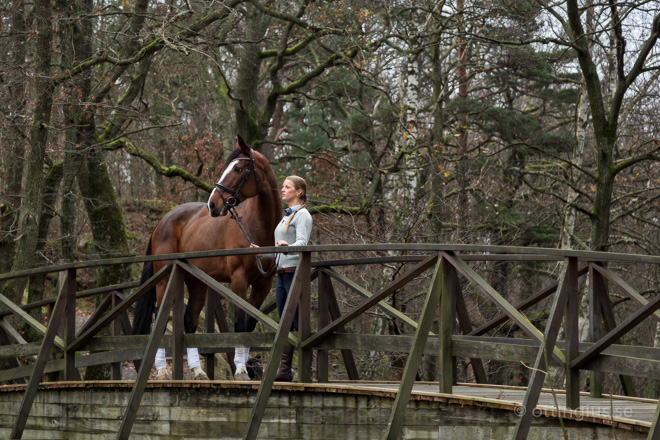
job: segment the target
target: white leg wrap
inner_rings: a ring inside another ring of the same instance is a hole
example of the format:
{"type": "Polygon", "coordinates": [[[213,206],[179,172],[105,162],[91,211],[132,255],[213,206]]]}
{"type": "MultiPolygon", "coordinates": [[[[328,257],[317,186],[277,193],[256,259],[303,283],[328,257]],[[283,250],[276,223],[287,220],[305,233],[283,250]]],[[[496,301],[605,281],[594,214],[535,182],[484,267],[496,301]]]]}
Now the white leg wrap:
{"type": "Polygon", "coordinates": [[[189,369],[191,370],[196,367],[200,367],[201,365],[198,350],[197,348],[187,348],[187,361],[189,369]]]}
{"type": "Polygon", "coordinates": [[[246,347],[236,347],[235,350],[234,363],[237,369],[237,371],[240,366],[245,367],[248,357],[250,348],[246,347]]]}
{"type": "Polygon", "coordinates": [[[155,364],[156,369],[159,370],[163,369],[167,367],[166,356],[166,352],[165,348],[159,348],[157,351],[154,364],[155,364]]]}

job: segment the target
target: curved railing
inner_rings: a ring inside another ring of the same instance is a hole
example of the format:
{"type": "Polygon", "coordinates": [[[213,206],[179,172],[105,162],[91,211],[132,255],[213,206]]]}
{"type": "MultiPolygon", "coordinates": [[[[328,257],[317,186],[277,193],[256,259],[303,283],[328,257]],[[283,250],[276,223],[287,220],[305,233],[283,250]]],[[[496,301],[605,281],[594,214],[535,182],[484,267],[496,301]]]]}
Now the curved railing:
{"type": "MultiPolygon", "coordinates": [[[[300,348],[298,371],[300,382],[311,382],[313,351],[317,351],[317,380],[328,381],[328,349],[340,349],[349,379],[360,378],[352,349],[409,353],[389,424],[389,434],[395,438],[401,430],[403,415],[423,353],[438,355],[439,391],[452,393],[455,357],[469,358],[477,381],[487,382],[482,359],[526,362],[532,366],[524,413],[518,424],[516,438],[525,438],[548,367],[557,366],[566,370],[566,401],[569,408],[579,407],[579,370],[591,370],[591,393],[598,397],[604,371],[660,379],[660,348],[621,345],[617,342],[647,318],[660,318],[660,294],[647,299],[609,266],[618,265],[660,265],[660,257],[654,256],[520,247],[435,244],[382,244],[376,245],[338,245],[226,250],[154,256],[127,257],[59,265],[0,275],[0,281],[56,272],[63,273],[56,298],[21,307],[0,296],[6,310],[0,312],[0,358],[13,359],[15,367],[0,372],[0,382],[41,376],[47,372],[61,371],[64,380],[80,380],[77,368],[110,363],[117,376],[119,362],[139,359],[143,361],[117,438],[128,438],[158,346],[172,347],[173,379],[183,379],[183,347],[198,346],[206,356],[207,370],[212,379],[215,353],[231,351],[236,344],[270,350],[270,359],[279,359],[287,342],[300,348]],[[196,258],[299,251],[301,258],[280,323],[269,317],[273,302],[258,310],[193,265],[196,258]],[[555,263],[556,278],[523,301],[512,305],[505,294],[492,287],[474,266],[476,262],[512,261],[524,264],[555,263]],[[76,292],[76,274],[84,268],[168,260],[168,264],[142,285],[136,282],[76,292]],[[127,310],[149,289],[167,276],[170,280],[151,336],[121,336],[129,333],[127,310]],[[172,304],[184,302],[183,275],[196,277],[209,287],[204,334],[183,335],[183,307],[172,308],[172,304]],[[347,333],[343,329],[374,307],[415,331],[412,337],[347,333]],[[342,272],[343,267],[379,264],[394,265],[402,272],[378,291],[371,292],[342,272]],[[417,321],[389,305],[385,299],[421,276],[428,280],[422,308],[417,321]],[[266,332],[246,334],[230,334],[220,298],[247,312],[261,323],[266,332]],[[475,292],[492,302],[501,314],[474,328],[469,316],[462,284],[467,282],[475,292]],[[578,317],[580,277],[588,277],[588,291],[590,342],[579,342],[578,317]],[[75,330],[76,300],[102,294],[104,299],[82,329],[75,330]],[[608,295],[608,288],[621,292],[638,306],[630,315],[617,324],[608,295]],[[5,318],[12,314],[44,336],[40,343],[26,343],[5,318]],[[544,331],[537,328],[523,312],[552,297],[544,331]],[[526,338],[496,338],[485,334],[509,320],[525,334],[526,338]],[[340,285],[359,297],[357,304],[349,310],[341,310],[333,285],[340,285]],[[52,309],[46,327],[31,317],[28,310],[46,306],[52,309]],[[312,331],[312,281],[316,281],[317,327],[312,331]],[[300,318],[298,333],[288,332],[297,307],[300,318]],[[36,357],[33,365],[17,365],[17,358],[36,357]],[[429,331],[439,310],[438,333],[429,331]],[[172,309],[172,332],[163,335],[172,309]],[[98,336],[109,325],[113,336],[98,336]],[[563,323],[564,341],[556,341],[563,323]],[[61,355],[58,360],[48,360],[52,352],[61,355]]],[[[268,362],[245,438],[256,438],[278,363],[268,362]]],[[[11,437],[20,439],[39,383],[30,379],[11,437]]],[[[630,377],[621,376],[625,392],[632,393],[630,377]]],[[[657,435],[657,413],[649,436],[657,435]]]]}

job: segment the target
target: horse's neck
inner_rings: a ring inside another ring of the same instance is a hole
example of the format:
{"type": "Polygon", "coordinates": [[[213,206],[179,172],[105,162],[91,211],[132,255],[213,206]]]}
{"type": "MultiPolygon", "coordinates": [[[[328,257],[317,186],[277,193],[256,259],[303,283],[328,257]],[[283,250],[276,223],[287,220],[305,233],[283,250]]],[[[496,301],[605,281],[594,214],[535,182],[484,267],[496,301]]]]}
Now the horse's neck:
{"type": "Polygon", "coordinates": [[[256,207],[260,211],[260,216],[264,229],[272,232],[282,216],[282,204],[279,195],[279,190],[277,186],[277,181],[273,172],[272,176],[268,176],[255,199],[256,207]]]}

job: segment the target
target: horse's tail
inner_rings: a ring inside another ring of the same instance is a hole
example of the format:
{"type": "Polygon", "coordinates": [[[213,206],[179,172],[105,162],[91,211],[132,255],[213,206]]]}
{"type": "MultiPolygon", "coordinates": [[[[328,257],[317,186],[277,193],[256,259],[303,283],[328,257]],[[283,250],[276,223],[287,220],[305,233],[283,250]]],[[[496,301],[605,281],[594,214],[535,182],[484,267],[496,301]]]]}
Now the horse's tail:
{"type": "MultiPolygon", "coordinates": [[[[133,323],[132,334],[151,334],[151,325],[155,309],[156,299],[156,289],[154,285],[149,291],[139,298],[136,304],[133,323]]],[[[140,284],[143,284],[154,275],[153,262],[149,261],[144,264],[142,272],[140,284]]],[[[145,255],[152,255],[152,237],[150,237],[148,247],[145,255]]]]}

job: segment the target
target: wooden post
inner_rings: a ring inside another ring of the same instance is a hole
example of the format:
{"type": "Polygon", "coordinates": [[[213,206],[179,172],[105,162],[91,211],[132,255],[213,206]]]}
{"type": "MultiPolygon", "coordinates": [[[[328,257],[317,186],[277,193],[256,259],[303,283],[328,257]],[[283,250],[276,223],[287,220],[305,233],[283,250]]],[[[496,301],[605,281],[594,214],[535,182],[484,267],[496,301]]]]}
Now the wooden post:
{"type": "MultiPolygon", "coordinates": [[[[330,323],[330,312],[329,297],[333,289],[331,279],[322,269],[318,274],[318,327],[322,328],[330,323]]],[[[327,383],[329,380],[329,351],[326,349],[319,349],[317,353],[317,380],[321,383],[327,383]]]]}
{"type": "Polygon", "coordinates": [[[449,264],[444,255],[440,260],[436,269],[437,273],[434,276],[434,281],[439,283],[441,287],[440,308],[439,345],[438,359],[439,359],[438,379],[439,383],[439,392],[444,393],[451,394],[455,380],[454,373],[454,359],[452,351],[452,339],[454,319],[453,311],[455,310],[453,301],[458,283],[457,274],[455,268],[449,264]]]}
{"type": "MultiPolygon", "coordinates": [[[[299,304],[299,336],[300,342],[308,339],[311,333],[311,282],[310,278],[311,266],[311,252],[301,252],[300,259],[297,270],[299,273],[299,280],[301,284],[301,294],[299,304]]],[[[311,371],[313,355],[313,350],[312,346],[300,346],[299,361],[298,379],[300,383],[311,383],[311,371]]]]}
{"type": "Polygon", "coordinates": [[[573,257],[566,258],[567,269],[565,281],[567,292],[565,320],[565,328],[566,332],[565,339],[566,347],[565,345],[566,362],[565,366],[566,382],[566,404],[567,408],[576,409],[580,406],[579,389],[580,391],[580,369],[570,367],[572,360],[579,356],[579,307],[580,301],[578,287],[577,264],[577,258],[573,257]]]}
{"type": "Polygon", "coordinates": [[[446,264],[443,257],[436,265],[433,277],[426,296],[420,319],[406,363],[401,381],[390,416],[386,436],[388,440],[397,440],[400,436],[405,416],[405,413],[414,383],[417,372],[433,320],[437,312],[437,308],[440,301],[442,291],[444,296],[444,273],[442,269],[446,264]]]}
{"type": "MultiPolygon", "coordinates": [[[[595,270],[592,262],[589,265],[589,340],[594,343],[600,339],[604,334],[603,329],[603,307],[602,302],[606,295],[604,282],[601,274],[595,270]]],[[[593,370],[589,372],[590,382],[590,396],[596,398],[602,397],[603,372],[593,370]]]]}

